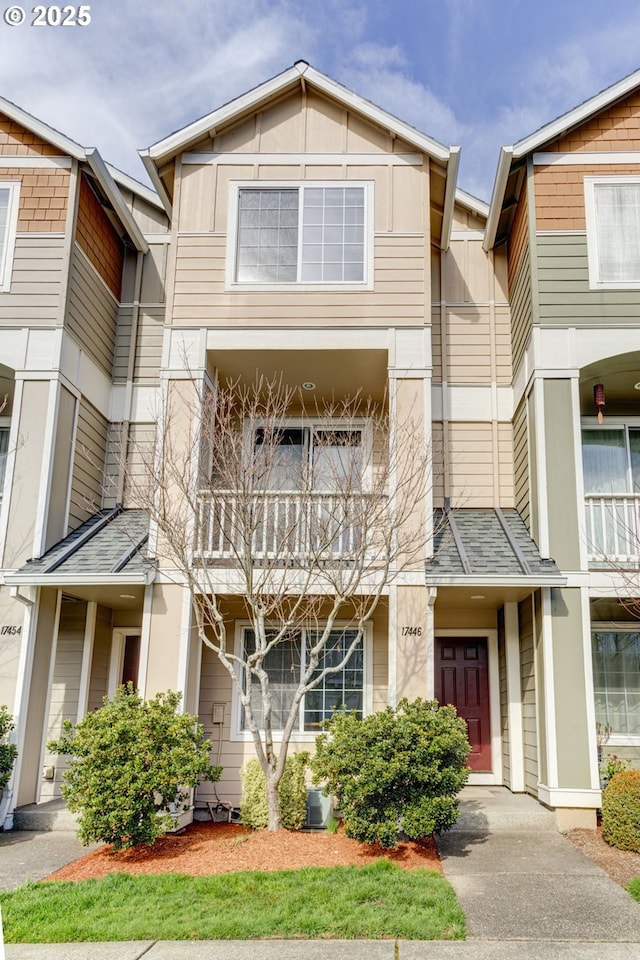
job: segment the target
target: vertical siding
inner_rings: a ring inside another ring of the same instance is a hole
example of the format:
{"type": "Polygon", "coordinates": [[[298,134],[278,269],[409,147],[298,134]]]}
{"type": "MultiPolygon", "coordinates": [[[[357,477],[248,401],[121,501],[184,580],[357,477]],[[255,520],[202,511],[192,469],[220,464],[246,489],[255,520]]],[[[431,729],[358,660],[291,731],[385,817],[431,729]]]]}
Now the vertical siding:
{"type": "Polygon", "coordinates": [[[521,675],[521,687],[523,710],[523,735],[525,790],[537,797],[538,772],[538,754],[535,675],[535,654],[534,629],[531,598],[519,603],[521,675]]]}
{"type": "MultiPolygon", "coordinates": [[[[63,598],[62,602],[48,720],[46,741],[58,738],[61,734],[64,720],[77,721],[79,694],[87,604],[63,598]]],[[[67,767],[64,759],[45,752],[44,765],[51,764],[55,765],[55,780],[42,780],[41,799],[46,800],[59,796],[63,770],[67,767]]]]}
{"type": "Polygon", "coordinates": [[[97,363],[107,376],[111,379],[113,372],[118,309],[118,303],[102,281],[91,263],[79,248],[75,245],[72,255],[65,325],[89,356],[97,363]]]}
{"type": "Polygon", "coordinates": [[[514,418],[513,432],[514,478],[515,505],[526,525],[530,527],[530,502],[527,427],[527,408],[524,402],[519,407],[514,418]]]}
{"type": "Polygon", "coordinates": [[[69,530],[74,529],[101,507],[104,490],[108,422],[93,406],[83,399],[80,403],[78,419],[71,489],[69,524],[69,530]]]}

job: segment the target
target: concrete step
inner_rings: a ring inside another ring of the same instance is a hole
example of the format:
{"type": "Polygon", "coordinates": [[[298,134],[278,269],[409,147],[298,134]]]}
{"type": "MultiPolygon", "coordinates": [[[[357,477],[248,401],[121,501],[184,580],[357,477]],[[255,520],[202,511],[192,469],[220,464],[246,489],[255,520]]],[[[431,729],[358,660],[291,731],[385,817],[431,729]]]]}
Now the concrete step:
{"type": "Polygon", "coordinates": [[[57,799],[40,803],[31,804],[16,808],[14,812],[13,829],[27,831],[77,831],[77,821],[75,815],[70,812],[62,799],[57,799]]]}
{"type": "Polygon", "coordinates": [[[457,832],[470,832],[478,834],[493,832],[520,830],[529,831],[557,831],[557,824],[555,814],[540,804],[532,797],[522,794],[513,794],[505,787],[465,787],[460,796],[460,814],[453,829],[457,832]]]}

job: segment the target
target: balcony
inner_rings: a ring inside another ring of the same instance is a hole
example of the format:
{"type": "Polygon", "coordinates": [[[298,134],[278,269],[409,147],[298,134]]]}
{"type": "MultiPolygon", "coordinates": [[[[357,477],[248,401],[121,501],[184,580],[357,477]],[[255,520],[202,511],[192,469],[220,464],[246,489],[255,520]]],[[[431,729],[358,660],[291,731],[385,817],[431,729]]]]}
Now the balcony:
{"type": "Polygon", "coordinates": [[[296,492],[258,493],[243,496],[232,493],[204,491],[199,495],[196,540],[194,559],[200,562],[242,562],[248,558],[253,562],[269,562],[281,560],[284,565],[299,563],[328,563],[356,558],[373,552],[373,545],[385,508],[380,496],[359,493],[349,494],[326,493],[302,494],[296,492]]]}
{"type": "Polygon", "coordinates": [[[617,493],[608,495],[592,494],[585,496],[586,539],[589,562],[631,563],[637,562],[640,556],[640,493],[617,493]]]}

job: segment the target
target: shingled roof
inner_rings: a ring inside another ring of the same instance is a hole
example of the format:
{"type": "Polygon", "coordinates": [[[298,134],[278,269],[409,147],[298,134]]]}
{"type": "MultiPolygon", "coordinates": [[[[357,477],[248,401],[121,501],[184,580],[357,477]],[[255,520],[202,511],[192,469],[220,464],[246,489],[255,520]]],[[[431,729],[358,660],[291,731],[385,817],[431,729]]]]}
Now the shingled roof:
{"type": "Polygon", "coordinates": [[[564,580],[554,560],[542,558],[523,521],[515,509],[491,509],[467,508],[454,511],[436,510],[434,517],[434,556],[426,565],[426,582],[431,585],[444,584],[461,578],[466,582],[497,582],[516,579],[522,582],[539,585],[562,585],[564,580]]]}
{"type": "Polygon", "coordinates": [[[155,564],[147,558],[146,551],[150,521],[144,511],[132,509],[128,510],[117,508],[99,511],[53,547],[42,558],[31,560],[6,581],[12,583],[67,584],[99,581],[106,583],[149,583],[153,577],[155,564]]]}

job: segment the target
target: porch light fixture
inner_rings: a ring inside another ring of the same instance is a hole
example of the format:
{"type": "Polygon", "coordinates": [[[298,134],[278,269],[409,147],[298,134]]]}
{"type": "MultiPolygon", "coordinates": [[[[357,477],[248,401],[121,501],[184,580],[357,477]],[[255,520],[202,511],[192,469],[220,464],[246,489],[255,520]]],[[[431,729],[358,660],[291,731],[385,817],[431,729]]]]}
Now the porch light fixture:
{"type": "Polygon", "coordinates": [[[640,391],[640,381],[634,384],[634,389],[640,391]]]}
{"type": "Polygon", "coordinates": [[[121,593],[120,598],[125,599],[136,599],[135,595],[129,594],[122,594],[121,593]]]}
{"type": "Polygon", "coordinates": [[[482,600],[486,599],[486,595],[471,595],[470,599],[475,600],[482,600]]]}
{"type": "Polygon", "coordinates": [[[597,412],[598,423],[602,425],[603,419],[603,410],[605,406],[605,391],[603,383],[599,383],[594,386],[594,402],[597,412]]]}
{"type": "Polygon", "coordinates": [[[302,389],[307,390],[313,390],[316,388],[316,384],[310,381],[306,381],[302,383],[302,389]]]}

